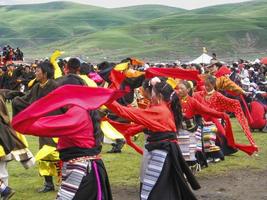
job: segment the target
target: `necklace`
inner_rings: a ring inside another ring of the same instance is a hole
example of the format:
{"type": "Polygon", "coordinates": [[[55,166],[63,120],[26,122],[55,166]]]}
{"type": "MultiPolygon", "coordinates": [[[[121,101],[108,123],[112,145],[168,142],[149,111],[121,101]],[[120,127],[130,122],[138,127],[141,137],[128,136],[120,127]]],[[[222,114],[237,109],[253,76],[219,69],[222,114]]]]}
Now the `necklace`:
{"type": "Polygon", "coordinates": [[[42,83],[40,83],[40,87],[42,88],[48,83],[48,79],[46,82],[42,83]]]}
{"type": "Polygon", "coordinates": [[[209,96],[213,94],[215,92],[214,88],[212,91],[206,93],[209,95],[209,96]]]}
{"type": "Polygon", "coordinates": [[[187,96],[181,98],[182,102],[185,102],[186,104],[187,100],[187,96]]]}

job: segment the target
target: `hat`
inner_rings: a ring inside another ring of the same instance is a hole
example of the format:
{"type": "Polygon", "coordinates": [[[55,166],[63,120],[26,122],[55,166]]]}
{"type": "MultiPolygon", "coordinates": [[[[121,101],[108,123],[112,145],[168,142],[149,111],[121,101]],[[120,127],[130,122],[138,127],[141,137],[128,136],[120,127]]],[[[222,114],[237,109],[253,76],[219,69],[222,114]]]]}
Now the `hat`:
{"type": "Polygon", "coordinates": [[[224,66],[220,68],[215,74],[216,77],[218,78],[222,76],[231,74],[231,71],[228,67],[224,66]]]}
{"type": "Polygon", "coordinates": [[[246,79],[242,79],[241,82],[242,85],[246,85],[249,86],[250,84],[249,78],[244,78],[246,79]]]}
{"type": "Polygon", "coordinates": [[[170,85],[173,89],[176,88],[177,84],[178,84],[176,80],[175,82],[175,79],[171,78],[168,78],[166,82],[170,85]]]}

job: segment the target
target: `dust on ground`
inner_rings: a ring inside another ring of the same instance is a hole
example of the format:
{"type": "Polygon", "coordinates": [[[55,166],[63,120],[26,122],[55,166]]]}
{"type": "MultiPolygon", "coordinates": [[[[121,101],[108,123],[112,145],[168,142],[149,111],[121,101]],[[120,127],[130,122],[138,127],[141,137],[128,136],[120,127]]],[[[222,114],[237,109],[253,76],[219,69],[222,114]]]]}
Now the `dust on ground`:
{"type": "MultiPolygon", "coordinates": [[[[198,178],[198,182],[199,181],[202,188],[194,192],[199,200],[267,200],[267,169],[259,171],[253,170],[237,170],[216,176],[208,176],[198,178]]],[[[118,187],[112,188],[113,192],[113,200],[139,200],[139,187],[128,187],[118,187]]]]}

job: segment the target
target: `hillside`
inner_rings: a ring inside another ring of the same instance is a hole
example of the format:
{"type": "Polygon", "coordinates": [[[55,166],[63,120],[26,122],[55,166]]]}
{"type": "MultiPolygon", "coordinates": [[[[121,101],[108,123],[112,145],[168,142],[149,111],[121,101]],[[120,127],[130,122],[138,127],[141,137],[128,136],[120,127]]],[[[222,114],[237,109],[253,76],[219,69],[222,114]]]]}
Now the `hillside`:
{"type": "Polygon", "coordinates": [[[254,1],[236,4],[215,6],[188,11],[182,9],[156,5],[136,6],[122,8],[110,9],[72,3],[60,2],[31,5],[8,6],[0,7],[0,15],[1,19],[6,19],[0,22],[0,45],[9,43],[15,46],[21,46],[25,49],[27,54],[34,57],[43,56],[47,56],[56,48],[63,49],[67,55],[74,55],[83,56],[95,61],[99,61],[105,58],[112,60],[117,60],[129,56],[135,56],[155,60],[174,60],[178,58],[188,59],[189,56],[196,56],[201,53],[202,46],[204,46],[220,55],[221,58],[229,58],[234,59],[241,56],[248,57],[255,57],[267,53],[267,23],[266,19],[267,7],[267,0],[258,0],[254,1]]]}

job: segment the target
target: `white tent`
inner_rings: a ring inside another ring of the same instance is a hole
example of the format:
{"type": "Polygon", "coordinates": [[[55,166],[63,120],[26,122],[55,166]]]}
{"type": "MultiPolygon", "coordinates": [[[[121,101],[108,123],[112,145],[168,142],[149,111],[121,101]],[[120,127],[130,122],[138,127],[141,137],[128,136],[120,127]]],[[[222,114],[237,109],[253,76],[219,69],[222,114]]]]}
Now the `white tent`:
{"type": "Polygon", "coordinates": [[[212,57],[205,53],[203,53],[203,54],[194,60],[188,63],[191,64],[199,64],[203,63],[206,64],[210,64],[210,62],[212,58],[212,57]]]}
{"type": "Polygon", "coordinates": [[[260,63],[260,59],[256,58],[258,59],[255,59],[254,63],[253,61],[252,64],[259,64],[260,63]]]}

